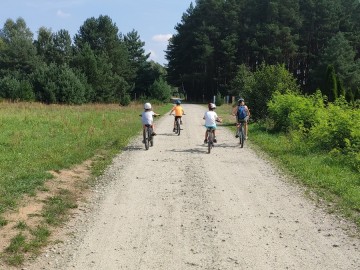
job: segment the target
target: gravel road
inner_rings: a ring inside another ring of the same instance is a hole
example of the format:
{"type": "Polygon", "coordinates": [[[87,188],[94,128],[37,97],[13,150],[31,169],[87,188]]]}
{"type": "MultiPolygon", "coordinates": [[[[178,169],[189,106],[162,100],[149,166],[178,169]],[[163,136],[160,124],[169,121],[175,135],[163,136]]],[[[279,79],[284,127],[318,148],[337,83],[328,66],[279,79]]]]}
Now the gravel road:
{"type": "Polygon", "coordinates": [[[63,242],[51,247],[31,265],[24,266],[23,269],[120,269],[153,270],[243,269],[360,269],[360,238],[348,236],[345,222],[326,213],[303,195],[303,190],[297,187],[275,168],[246,145],[242,150],[231,132],[220,126],[217,133],[218,142],[209,155],[204,143],[203,107],[195,105],[184,105],[185,114],[180,137],[171,132],[173,117],[165,116],[156,122],[155,145],[146,152],[139,136],[124,152],[117,156],[102,178],[90,203],[81,205],[79,211],[64,229],[66,237],[63,242]]]}

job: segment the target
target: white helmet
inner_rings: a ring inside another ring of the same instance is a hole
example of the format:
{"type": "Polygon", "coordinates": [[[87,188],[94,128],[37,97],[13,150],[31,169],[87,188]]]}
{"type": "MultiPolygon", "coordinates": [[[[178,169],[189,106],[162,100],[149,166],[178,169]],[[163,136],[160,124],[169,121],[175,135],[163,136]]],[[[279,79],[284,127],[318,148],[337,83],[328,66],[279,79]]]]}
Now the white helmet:
{"type": "Polygon", "coordinates": [[[209,103],[208,107],[210,108],[208,109],[215,109],[216,107],[217,106],[213,103],[209,103]]]}
{"type": "Polygon", "coordinates": [[[151,109],[151,104],[149,103],[145,103],[144,105],[144,109],[148,109],[146,110],[151,109]]]}

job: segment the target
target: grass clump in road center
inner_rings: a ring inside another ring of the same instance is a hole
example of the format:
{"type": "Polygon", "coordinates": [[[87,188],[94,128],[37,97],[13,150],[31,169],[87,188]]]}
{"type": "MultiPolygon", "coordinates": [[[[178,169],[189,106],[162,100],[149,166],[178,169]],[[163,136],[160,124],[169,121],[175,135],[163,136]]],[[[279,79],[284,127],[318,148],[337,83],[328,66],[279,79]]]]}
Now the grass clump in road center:
{"type": "MultiPolygon", "coordinates": [[[[360,229],[360,178],[358,172],[353,169],[348,163],[341,162],[341,158],[324,151],[316,151],[305,141],[298,141],[293,139],[289,134],[283,133],[274,133],[268,132],[263,123],[253,123],[249,125],[249,139],[246,144],[256,145],[256,147],[267,153],[280,167],[293,176],[308,189],[308,193],[314,193],[318,195],[318,199],[326,202],[329,211],[340,213],[356,223],[360,229]]],[[[225,125],[228,125],[235,135],[235,117],[230,115],[232,110],[231,105],[222,105],[217,108],[218,115],[222,117],[225,125]]]]}

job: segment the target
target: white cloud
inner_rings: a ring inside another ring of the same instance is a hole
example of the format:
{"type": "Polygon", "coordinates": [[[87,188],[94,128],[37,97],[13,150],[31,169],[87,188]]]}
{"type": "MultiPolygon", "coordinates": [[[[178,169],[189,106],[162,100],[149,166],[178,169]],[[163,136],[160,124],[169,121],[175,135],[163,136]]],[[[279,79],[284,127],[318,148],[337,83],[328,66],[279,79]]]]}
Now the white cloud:
{"type": "Polygon", "coordinates": [[[154,36],[153,35],[152,40],[153,40],[157,42],[168,42],[168,41],[172,36],[172,34],[159,34],[154,36]]]}
{"type": "Polygon", "coordinates": [[[156,53],[154,52],[156,51],[150,50],[149,49],[147,53],[150,53],[149,59],[151,60],[155,60],[153,61],[157,60],[158,57],[156,53]]]}
{"type": "Polygon", "coordinates": [[[66,13],[61,10],[58,10],[57,12],[57,16],[62,18],[69,17],[72,15],[70,13],[66,13]]]}

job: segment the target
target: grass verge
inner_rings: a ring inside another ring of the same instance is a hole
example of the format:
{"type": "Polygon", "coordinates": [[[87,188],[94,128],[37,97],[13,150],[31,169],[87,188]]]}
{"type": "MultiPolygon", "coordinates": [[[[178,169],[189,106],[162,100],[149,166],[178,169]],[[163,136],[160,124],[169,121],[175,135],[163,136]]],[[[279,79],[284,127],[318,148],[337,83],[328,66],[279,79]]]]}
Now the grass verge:
{"type": "MultiPolygon", "coordinates": [[[[329,211],[340,214],[356,224],[358,229],[360,229],[360,175],[347,165],[340,162],[327,153],[321,152],[314,152],[310,150],[306,143],[296,144],[285,134],[270,134],[260,123],[254,123],[249,125],[249,142],[267,154],[274,161],[287,173],[294,177],[300,183],[307,188],[308,194],[317,194],[316,198],[319,202],[325,202],[329,211]]],[[[222,117],[225,125],[235,132],[235,118],[231,115],[231,106],[227,105],[222,105],[217,108],[218,115],[222,117]]]]}

